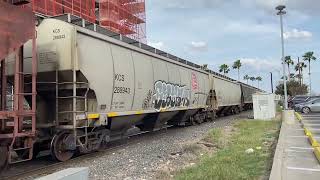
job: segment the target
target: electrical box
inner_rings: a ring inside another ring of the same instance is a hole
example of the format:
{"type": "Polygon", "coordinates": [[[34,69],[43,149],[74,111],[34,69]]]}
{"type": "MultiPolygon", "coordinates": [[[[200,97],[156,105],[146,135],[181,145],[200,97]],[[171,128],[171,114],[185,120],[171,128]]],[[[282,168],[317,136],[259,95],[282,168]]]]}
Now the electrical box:
{"type": "Polygon", "coordinates": [[[253,94],[253,103],[254,119],[265,120],[270,120],[276,117],[276,107],[277,99],[275,94],[263,93],[256,93],[258,94],[253,94]]]}

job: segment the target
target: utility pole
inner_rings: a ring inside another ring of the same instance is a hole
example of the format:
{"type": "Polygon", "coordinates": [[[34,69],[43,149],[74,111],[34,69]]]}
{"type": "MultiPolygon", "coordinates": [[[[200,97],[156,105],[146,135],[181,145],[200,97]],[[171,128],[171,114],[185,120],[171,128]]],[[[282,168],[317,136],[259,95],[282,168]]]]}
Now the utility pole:
{"type": "Polygon", "coordinates": [[[274,93],[273,84],[273,74],[274,73],[270,72],[270,76],[271,84],[271,92],[274,93]]]}
{"type": "Polygon", "coordinates": [[[287,89],[287,85],[286,80],[287,82],[286,73],[286,69],[285,60],[284,45],[283,28],[283,15],[287,14],[285,13],[287,12],[283,10],[287,7],[283,5],[280,5],[276,7],[276,10],[278,10],[277,15],[281,16],[280,17],[280,21],[281,35],[282,54],[282,61],[283,69],[283,73],[284,81],[283,79],[284,85],[284,109],[287,110],[288,108],[288,104],[287,89]]]}
{"type": "MultiPolygon", "coordinates": [[[[310,90],[309,95],[312,96],[312,90],[311,81],[312,83],[311,78],[311,69],[310,64],[312,63],[309,63],[309,88],[310,90]]],[[[309,60],[309,62],[310,62],[310,61],[309,60]]]]}

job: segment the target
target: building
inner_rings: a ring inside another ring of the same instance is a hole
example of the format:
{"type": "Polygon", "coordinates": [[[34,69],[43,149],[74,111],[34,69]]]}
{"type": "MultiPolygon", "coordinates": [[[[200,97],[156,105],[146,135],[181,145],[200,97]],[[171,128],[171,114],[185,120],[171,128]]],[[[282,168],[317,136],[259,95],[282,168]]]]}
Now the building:
{"type": "Polygon", "coordinates": [[[145,0],[28,0],[31,2],[27,6],[32,8],[33,11],[38,14],[49,17],[52,16],[58,16],[66,13],[70,13],[74,15],[82,18],[90,22],[98,24],[103,27],[114,32],[116,32],[128,37],[136,40],[142,42],[146,43],[146,21],[145,4],[145,0]]]}

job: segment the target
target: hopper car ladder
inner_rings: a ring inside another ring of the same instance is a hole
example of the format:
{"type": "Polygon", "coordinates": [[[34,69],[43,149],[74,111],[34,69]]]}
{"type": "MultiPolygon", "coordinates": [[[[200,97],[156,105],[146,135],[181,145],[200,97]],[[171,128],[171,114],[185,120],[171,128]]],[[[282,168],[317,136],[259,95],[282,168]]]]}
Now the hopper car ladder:
{"type": "Polygon", "coordinates": [[[56,126],[62,129],[72,130],[74,135],[74,144],[78,147],[80,146],[85,149],[88,142],[88,128],[89,124],[86,118],[86,114],[88,110],[87,103],[87,95],[89,91],[89,87],[87,82],[81,82],[77,81],[77,72],[74,67],[72,70],[72,82],[63,82],[59,81],[59,76],[58,65],[56,71],[56,80],[55,85],[56,83],[56,126]],[[72,110],[61,110],[59,107],[60,102],[67,101],[67,104],[71,100],[72,102],[72,110]],[[59,93],[62,88],[72,85],[72,95],[64,95],[61,93],[59,93]],[[61,115],[71,115],[67,117],[73,117],[68,121],[68,125],[63,125],[64,121],[59,119],[61,115]],[[86,89],[84,95],[78,95],[79,91],[79,87],[86,89]],[[79,101],[84,103],[83,109],[79,109],[78,106],[79,101]],[[80,138],[85,138],[85,143],[81,142],[80,138]],[[84,120],[84,123],[79,122],[84,120]],[[85,133],[79,133],[80,131],[85,133]],[[69,123],[71,119],[71,124],[69,123]]]}
{"type": "Polygon", "coordinates": [[[7,156],[7,163],[12,164],[30,160],[33,158],[33,146],[36,134],[36,94],[37,96],[36,87],[37,65],[36,59],[35,40],[33,38],[32,43],[33,47],[31,61],[31,73],[24,72],[24,62],[25,62],[23,54],[23,45],[16,51],[14,63],[14,73],[12,77],[13,85],[11,89],[13,93],[9,92],[7,88],[9,82],[6,71],[5,58],[1,62],[1,109],[0,113],[1,131],[0,138],[1,142],[8,144],[7,147],[0,143],[0,152],[5,154],[0,155],[1,156],[7,156]],[[26,105],[25,97],[29,97],[31,101],[30,107],[26,105]],[[7,107],[7,102],[11,102],[11,107],[7,107]],[[7,152],[3,151],[3,148],[7,148],[7,152]],[[25,83],[26,79],[32,82],[25,83]],[[13,98],[8,99],[8,95],[13,98]],[[24,86],[28,84],[29,88],[24,86]]]}
{"type": "Polygon", "coordinates": [[[0,33],[0,47],[2,51],[0,54],[0,64],[1,83],[0,92],[1,92],[0,111],[0,172],[7,164],[11,164],[31,160],[33,157],[33,148],[36,137],[36,87],[37,69],[36,46],[36,34],[34,18],[34,14],[30,11],[21,11],[21,7],[16,7],[28,2],[26,1],[13,1],[5,0],[0,3],[1,20],[0,33]],[[32,49],[31,57],[24,57],[24,45],[28,40],[32,40],[32,49]],[[7,96],[11,94],[7,88],[9,86],[13,85],[13,101],[10,102],[13,108],[7,108],[8,98],[7,96]],[[26,66],[29,71],[24,72],[24,66],[29,59],[31,67],[26,66]],[[14,57],[10,63],[8,61],[11,53],[14,57]],[[27,100],[29,101],[29,105],[26,109],[27,100]],[[19,30],[19,28],[23,27],[25,28],[19,30]],[[13,66],[8,65],[12,63],[13,66]]]}

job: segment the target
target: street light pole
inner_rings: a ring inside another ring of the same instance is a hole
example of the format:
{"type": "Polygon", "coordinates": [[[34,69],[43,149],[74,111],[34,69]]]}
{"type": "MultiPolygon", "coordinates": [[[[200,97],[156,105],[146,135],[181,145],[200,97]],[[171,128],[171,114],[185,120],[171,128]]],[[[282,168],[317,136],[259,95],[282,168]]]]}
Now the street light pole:
{"type": "Polygon", "coordinates": [[[276,10],[278,10],[277,16],[278,14],[280,17],[280,21],[281,35],[282,51],[282,61],[283,69],[283,73],[284,81],[283,79],[284,85],[284,109],[287,110],[288,108],[288,104],[287,89],[287,85],[286,81],[287,81],[286,75],[285,58],[284,49],[284,45],[283,28],[283,15],[286,14],[286,11],[283,10],[286,8],[284,5],[280,5],[276,7],[276,10]]]}
{"type": "Polygon", "coordinates": [[[274,93],[273,84],[273,74],[274,73],[270,72],[270,76],[271,84],[271,92],[274,93]]]}

